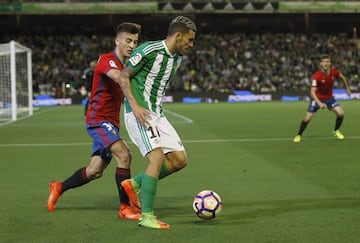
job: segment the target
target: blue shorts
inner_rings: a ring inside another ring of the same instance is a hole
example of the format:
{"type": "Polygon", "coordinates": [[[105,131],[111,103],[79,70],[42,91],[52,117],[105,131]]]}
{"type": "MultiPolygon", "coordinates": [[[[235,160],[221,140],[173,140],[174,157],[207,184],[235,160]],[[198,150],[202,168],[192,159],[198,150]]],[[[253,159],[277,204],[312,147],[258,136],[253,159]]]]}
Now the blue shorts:
{"type": "Polygon", "coordinates": [[[118,128],[109,122],[100,122],[95,125],[90,126],[89,124],[86,124],[87,133],[88,133],[91,138],[92,136],[93,141],[92,152],[92,156],[97,155],[101,156],[102,160],[106,163],[110,163],[112,157],[109,147],[115,142],[121,139],[118,128]]]}
{"type": "MultiPolygon", "coordinates": [[[[328,109],[330,110],[336,107],[341,105],[334,99],[336,98],[333,98],[331,99],[320,101],[326,104],[328,109]]],[[[319,106],[315,100],[311,99],[308,108],[307,112],[314,113],[318,111],[320,107],[319,106]]]]}

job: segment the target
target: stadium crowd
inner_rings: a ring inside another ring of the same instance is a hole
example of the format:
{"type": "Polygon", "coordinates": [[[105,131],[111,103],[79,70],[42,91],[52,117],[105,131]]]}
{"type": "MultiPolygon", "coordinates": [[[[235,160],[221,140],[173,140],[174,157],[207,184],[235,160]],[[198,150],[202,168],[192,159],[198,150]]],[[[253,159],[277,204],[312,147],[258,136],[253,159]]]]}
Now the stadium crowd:
{"type": "Polygon", "coordinates": [[[346,76],[351,86],[354,91],[360,89],[360,80],[359,76],[360,66],[360,44],[349,38],[344,34],[335,36],[322,34],[313,34],[309,36],[301,34],[269,34],[235,34],[219,36],[215,35],[202,35],[197,39],[194,52],[188,57],[187,68],[181,71],[181,83],[188,83],[195,84],[202,90],[207,91],[228,92],[234,90],[250,90],[256,92],[264,92],[309,90],[312,74],[318,67],[320,55],[324,53],[331,55],[333,66],[341,70],[346,76]]]}
{"type": "MultiPolygon", "coordinates": [[[[333,66],[341,70],[347,78],[352,91],[360,91],[360,44],[343,34],[332,35],[322,34],[313,34],[309,36],[302,34],[245,34],[238,33],[223,35],[202,34],[198,35],[192,52],[184,58],[185,63],[181,68],[170,89],[174,91],[184,91],[195,92],[199,91],[214,92],[230,92],[234,90],[250,90],[254,92],[295,91],[304,91],[309,89],[312,74],[318,67],[318,56],[323,53],[331,54],[333,66]]],[[[111,51],[113,47],[112,37],[106,36],[88,36],[82,35],[72,36],[24,36],[16,38],[17,41],[31,48],[33,52],[33,76],[35,93],[49,94],[62,97],[79,92],[84,84],[82,77],[83,71],[88,67],[90,62],[97,59],[100,53],[111,51]]],[[[5,37],[0,41],[5,42],[9,41],[12,37],[5,37]]]]}

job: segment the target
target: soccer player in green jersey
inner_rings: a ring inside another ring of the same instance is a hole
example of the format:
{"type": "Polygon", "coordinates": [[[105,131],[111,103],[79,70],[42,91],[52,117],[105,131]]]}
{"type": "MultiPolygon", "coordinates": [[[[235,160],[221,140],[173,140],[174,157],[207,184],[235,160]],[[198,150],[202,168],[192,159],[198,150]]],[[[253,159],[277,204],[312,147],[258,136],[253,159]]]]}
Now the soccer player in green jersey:
{"type": "Polygon", "coordinates": [[[126,84],[130,79],[131,85],[131,89],[137,103],[149,111],[146,121],[140,116],[133,111],[125,98],[124,119],[126,129],[132,141],[138,148],[140,152],[148,161],[145,171],[139,174],[132,179],[126,180],[121,184],[128,195],[134,209],[141,211],[141,218],[138,223],[141,226],[160,229],[169,229],[169,225],[157,219],[154,213],[154,202],[157,190],[158,180],[163,178],[185,167],[188,159],[183,145],[179,136],[176,131],[164,115],[162,105],[163,98],[167,89],[182,61],[183,56],[189,49],[193,47],[197,28],[192,20],[183,16],[178,16],[171,21],[168,28],[167,36],[165,40],[152,41],[145,42],[136,49],[126,63],[126,66],[121,73],[121,78],[126,84]],[[141,186],[141,206],[136,193],[141,186]]]}

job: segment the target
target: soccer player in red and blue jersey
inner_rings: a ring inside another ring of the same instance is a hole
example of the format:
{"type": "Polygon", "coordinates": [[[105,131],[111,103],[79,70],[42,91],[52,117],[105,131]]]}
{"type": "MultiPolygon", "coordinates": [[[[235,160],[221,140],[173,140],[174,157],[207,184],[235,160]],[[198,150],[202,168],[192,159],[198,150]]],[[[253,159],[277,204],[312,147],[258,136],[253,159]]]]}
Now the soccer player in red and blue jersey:
{"type": "Polygon", "coordinates": [[[336,79],[340,78],[343,83],[347,93],[350,97],[351,93],[345,77],[339,70],[331,67],[331,59],[329,55],[322,55],[320,59],[320,68],[313,76],[310,93],[311,99],[308,108],[307,112],[301,123],[297,134],[294,139],[294,142],[300,142],[301,140],[302,134],[305,129],[315,113],[320,109],[328,108],[328,110],[333,111],[336,115],[336,119],[334,128],[333,135],[342,141],[344,139],[344,135],[340,132],[339,128],[341,127],[344,117],[344,110],[336,100],[333,95],[334,83],[336,79]]]}
{"type": "Polygon", "coordinates": [[[144,108],[138,106],[131,92],[130,85],[122,83],[119,77],[124,63],[138,43],[138,37],[141,30],[141,26],[133,23],[125,22],[117,26],[115,41],[115,47],[114,51],[100,56],[95,67],[94,76],[89,106],[86,118],[86,128],[89,135],[93,140],[91,159],[89,165],[75,171],[73,175],[61,182],[53,180],[50,184],[50,193],[47,203],[48,212],[54,211],[58,200],[63,193],[70,189],[82,186],[93,180],[101,177],[104,170],[109,164],[113,156],[117,162],[117,167],[115,171],[115,178],[120,200],[120,207],[118,215],[121,218],[136,220],[140,218],[139,214],[133,211],[129,204],[129,198],[122,188],[121,183],[123,180],[131,178],[130,169],[131,157],[130,150],[119,134],[120,120],[120,110],[124,95],[128,99],[132,100],[132,106],[137,110],[137,117],[142,117],[146,116],[147,112],[144,108]]]}

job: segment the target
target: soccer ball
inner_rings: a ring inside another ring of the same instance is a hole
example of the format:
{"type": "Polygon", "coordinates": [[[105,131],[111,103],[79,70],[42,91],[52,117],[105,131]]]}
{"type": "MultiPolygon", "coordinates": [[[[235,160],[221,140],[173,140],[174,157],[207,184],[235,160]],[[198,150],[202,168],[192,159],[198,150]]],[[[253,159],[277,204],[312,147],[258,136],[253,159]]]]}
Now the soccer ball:
{"type": "Polygon", "coordinates": [[[222,209],[222,201],[220,197],[216,192],[209,190],[203,190],[196,195],[193,201],[193,209],[197,216],[202,219],[212,219],[216,217],[216,215],[220,213],[222,209]]]}

